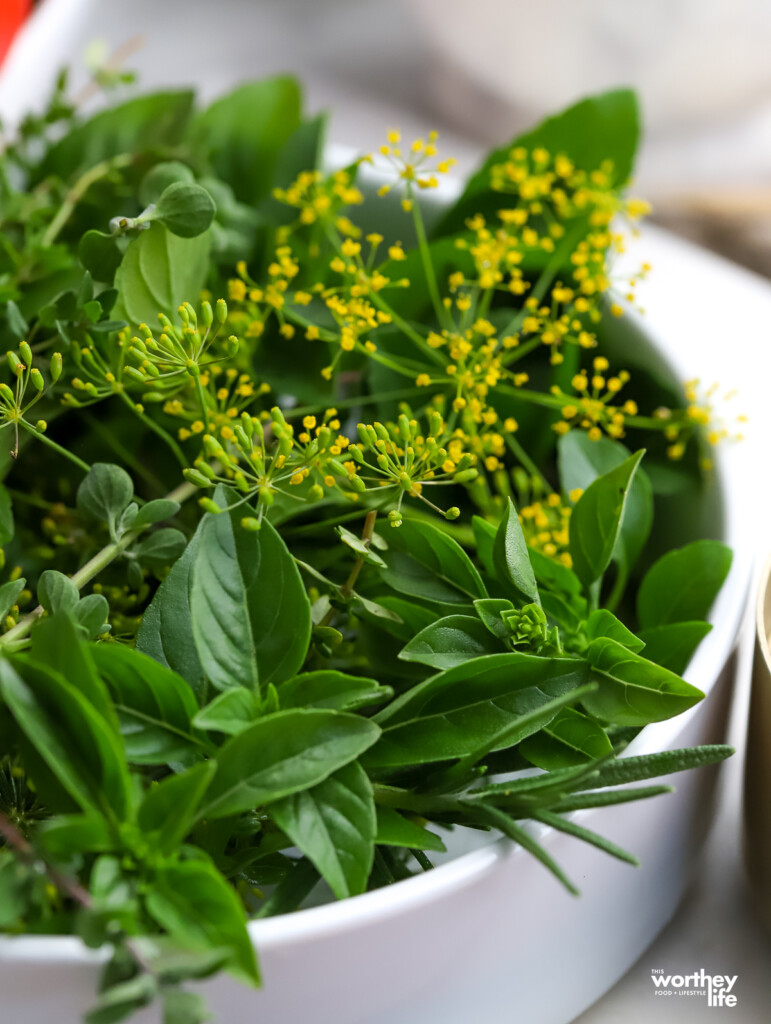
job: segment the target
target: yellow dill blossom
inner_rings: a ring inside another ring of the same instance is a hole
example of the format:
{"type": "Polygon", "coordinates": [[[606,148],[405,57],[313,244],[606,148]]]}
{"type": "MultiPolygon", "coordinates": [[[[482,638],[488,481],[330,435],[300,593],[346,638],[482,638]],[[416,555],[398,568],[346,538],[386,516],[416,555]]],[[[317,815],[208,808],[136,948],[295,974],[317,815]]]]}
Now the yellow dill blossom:
{"type": "Polygon", "coordinates": [[[278,201],[298,209],[298,223],[304,226],[311,225],[317,222],[332,223],[345,234],[356,233],[350,221],[340,216],[340,210],[346,207],[362,204],[364,197],[354,182],[355,170],[341,169],[325,177],[319,170],[301,172],[293,183],[287,189],[277,188],[273,190],[273,197],[278,201]]]}
{"type": "MultiPolygon", "coordinates": [[[[412,209],[413,188],[426,189],[438,187],[439,181],[438,175],[447,174],[456,163],[454,158],[438,160],[436,142],[439,134],[434,131],[430,132],[427,138],[418,138],[408,145],[404,145],[401,140],[401,134],[397,131],[393,130],[388,133],[387,143],[380,147],[379,154],[397,175],[398,180],[407,184],[407,193],[408,209],[412,209]]],[[[383,185],[379,190],[379,195],[384,195],[389,191],[390,185],[383,185]]]]}
{"type": "Polygon", "coordinates": [[[572,392],[566,392],[556,385],[551,388],[551,394],[560,400],[561,419],[552,427],[559,434],[564,434],[574,427],[585,430],[591,440],[597,440],[604,434],[616,439],[624,438],[626,418],[637,415],[637,405],[631,400],[620,405],[614,403],[614,398],[629,380],[629,372],[623,371],[611,376],[607,376],[608,362],[604,357],[595,357],[592,376],[581,370],[571,380],[572,392]]]}

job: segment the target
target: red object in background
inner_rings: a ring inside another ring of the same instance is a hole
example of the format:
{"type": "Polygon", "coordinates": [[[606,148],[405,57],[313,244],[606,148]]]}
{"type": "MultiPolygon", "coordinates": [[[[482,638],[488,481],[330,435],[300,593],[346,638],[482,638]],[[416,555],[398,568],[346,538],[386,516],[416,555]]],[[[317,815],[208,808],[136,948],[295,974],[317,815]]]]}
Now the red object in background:
{"type": "Polygon", "coordinates": [[[30,7],[30,0],[0,0],[0,64],[4,58],[17,31],[25,19],[30,7]]]}

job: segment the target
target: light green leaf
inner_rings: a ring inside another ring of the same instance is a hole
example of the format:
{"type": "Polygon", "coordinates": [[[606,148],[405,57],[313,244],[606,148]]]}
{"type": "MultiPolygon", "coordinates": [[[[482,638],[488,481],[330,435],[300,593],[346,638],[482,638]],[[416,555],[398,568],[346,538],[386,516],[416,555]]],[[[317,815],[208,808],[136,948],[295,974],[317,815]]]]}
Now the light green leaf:
{"type": "Polygon", "coordinates": [[[501,650],[501,645],[494,640],[481,621],[471,616],[451,615],[440,619],[425,628],[408,642],[398,655],[400,659],[427,665],[437,669],[447,669],[479,656],[501,650]]]}
{"type": "Polygon", "coordinates": [[[639,451],[611,471],[595,480],[584,492],[572,511],[569,529],[569,547],[575,571],[587,588],[600,578],[610,563],[621,525],[630,484],[644,452],[639,451]]]}
{"type": "Polygon", "coordinates": [[[390,699],[394,695],[391,687],[381,685],[376,680],[352,675],[336,670],[318,670],[297,675],[280,686],[279,697],[282,708],[294,708],[315,707],[341,711],[358,709],[390,699]]]}
{"type": "Polygon", "coordinates": [[[592,666],[592,677],[600,683],[598,690],[584,699],[584,706],[590,714],[610,723],[623,726],[637,726],[668,719],[687,710],[703,698],[703,693],[673,673],[630,651],[614,640],[600,637],[589,645],[586,655],[592,666]]]}
{"type": "Polygon", "coordinates": [[[376,845],[384,845],[439,852],[446,852],[445,844],[440,837],[424,828],[395,810],[385,806],[377,805],[377,832],[375,841],[376,845]]]}
{"type": "Polygon", "coordinates": [[[259,709],[253,692],[243,687],[233,687],[223,692],[195,715],[193,723],[196,728],[215,731],[235,735],[247,727],[258,717],[259,709]]]}
{"type": "Polygon", "coordinates": [[[152,785],[147,791],[139,808],[137,820],[138,826],[146,836],[156,832],[159,837],[152,842],[162,853],[171,853],[183,842],[195,822],[197,809],[216,771],[216,761],[210,760],[200,763],[179,774],[171,775],[152,785]]]}
{"type": "Polygon", "coordinates": [[[501,583],[513,590],[516,597],[521,603],[534,603],[540,605],[539,593],[529,556],[529,552],[516,509],[509,497],[506,510],[497,530],[493,548],[493,561],[497,577],[501,583]]]}
{"type": "Polygon", "coordinates": [[[214,866],[203,860],[196,859],[177,863],[171,862],[159,870],[146,899],[147,909],[158,924],[187,948],[194,950],[228,948],[231,952],[230,970],[240,980],[254,986],[260,985],[260,977],[253,946],[247,930],[245,913],[239,897],[214,866]]]}
{"type": "Polygon", "coordinates": [[[637,599],[637,608],[640,627],[645,629],[670,623],[705,619],[730,570],[732,555],[730,548],[720,542],[711,540],[699,540],[664,555],[649,569],[641,584],[637,599]]]}
{"type": "Polygon", "coordinates": [[[200,235],[208,229],[214,218],[216,211],[215,203],[207,190],[198,184],[178,181],[167,186],[159,197],[147,219],[161,223],[173,234],[182,238],[192,238],[200,235]]]}
{"type": "Polygon", "coordinates": [[[128,473],[118,465],[105,463],[95,463],[79,485],[77,493],[77,505],[79,509],[94,518],[108,524],[111,536],[115,536],[118,524],[124,511],[132,500],[134,488],[132,480],[128,473]]]}
{"type": "Polygon", "coordinates": [[[162,224],[154,223],[132,240],[115,275],[115,286],[118,291],[118,297],[112,315],[135,326],[141,323],[157,325],[159,313],[164,313],[173,320],[178,320],[177,308],[185,301],[196,301],[205,283],[209,260],[210,232],[205,232],[193,238],[181,238],[167,230],[162,224]]]}
{"type": "Polygon", "coordinates": [[[321,709],[298,709],[280,712],[258,720],[226,743],[218,754],[218,769],[200,813],[200,818],[221,818],[263,805],[317,785],[339,768],[354,760],[377,740],[380,731],[375,723],[356,715],[321,709]]]}
{"type": "Polygon", "coordinates": [[[613,753],[613,747],[603,728],[592,719],[572,708],[564,708],[551,722],[540,731],[525,739],[519,746],[519,752],[533,764],[540,768],[549,771],[592,762],[613,753]]]}
{"type": "Polygon", "coordinates": [[[353,762],[339,769],[317,786],[275,802],[271,807],[271,816],[278,825],[316,867],[339,899],[358,894],[365,890],[373,860],[376,820],[372,786],[366,774],[359,764],[353,762]]]}
{"type": "MultiPolygon", "coordinates": [[[[257,693],[271,683],[277,684],[293,676],[301,667],[306,657],[311,631],[310,604],[296,564],[275,528],[266,520],[259,532],[246,531],[239,525],[244,509],[235,509],[231,512],[207,515],[202,522],[193,570],[190,604],[193,635],[203,669],[214,687],[221,690],[238,685],[246,686],[257,693]]],[[[227,493],[219,488],[215,496],[222,506],[227,505],[227,493]]]]}

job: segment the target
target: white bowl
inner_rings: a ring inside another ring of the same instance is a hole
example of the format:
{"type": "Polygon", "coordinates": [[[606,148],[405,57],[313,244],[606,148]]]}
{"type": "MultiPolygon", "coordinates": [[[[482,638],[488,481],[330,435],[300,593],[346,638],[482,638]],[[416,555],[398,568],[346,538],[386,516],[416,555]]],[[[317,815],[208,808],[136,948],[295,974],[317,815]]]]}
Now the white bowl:
{"type": "MultiPolygon", "coordinates": [[[[250,932],[260,955],[265,984],[261,991],[247,990],[224,976],[202,986],[220,1024],[307,1024],[423,1024],[435,1020],[444,1023],[566,1024],[604,993],[638,957],[673,914],[687,884],[710,821],[716,774],[713,768],[673,777],[676,793],[653,800],[580,813],[576,819],[639,855],[643,866],[636,870],[560,833],[538,826],[539,840],[583,890],[580,900],[568,896],[542,866],[521,849],[500,841],[457,857],[428,873],[356,898],[250,924],[250,932]]],[[[770,291],[750,275],[652,228],[644,232],[634,255],[673,270],[653,275],[643,291],[649,312],[644,332],[679,376],[713,378],[719,344],[750,296],[763,291],[761,305],[771,306],[770,291]],[[706,297],[711,305],[701,313],[700,330],[680,331],[681,310],[688,302],[697,313],[706,297]]],[[[752,540],[743,500],[749,475],[741,451],[717,451],[716,482],[723,504],[722,538],[734,549],[734,564],[710,617],[715,626],[693,658],[685,676],[708,695],[704,701],[677,719],[647,727],[627,751],[633,755],[722,740],[732,680],[732,653],[745,602],[752,556],[752,540]]],[[[102,955],[89,952],[74,937],[0,937],[0,988],[3,1020],[13,1024],[76,1024],[93,1001],[102,955]]],[[[159,1019],[151,1009],[135,1017],[138,1024],[159,1019]]],[[[444,185],[439,201],[451,200],[454,189],[444,185]]]]}

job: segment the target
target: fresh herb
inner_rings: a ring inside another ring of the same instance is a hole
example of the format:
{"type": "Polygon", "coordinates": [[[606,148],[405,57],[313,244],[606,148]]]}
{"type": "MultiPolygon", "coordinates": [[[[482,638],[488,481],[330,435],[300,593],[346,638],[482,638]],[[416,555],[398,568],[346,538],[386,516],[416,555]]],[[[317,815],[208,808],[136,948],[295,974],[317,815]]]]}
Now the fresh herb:
{"type": "Polygon", "coordinates": [[[248,84],[200,111],[187,91],[132,98],[86,119],[69,100],[63,75],[46,113],[25,120],[0,157],[0,337],[8,358],[0,393],[0,534],[5,579],[0,586],[0,925],[6,932],[71,933],[114,950],[89,1022],[116,1021],[160,998],[167,1022],[201,1022],[207,1009],[183,983],[225,969],[247,984],[261,983],[247,919],[297,910],[319,883],[341,899],[431,868],[448,828],[488,829],[521,844],[574,893],[576,888],[529,832],[527,821],[542,822],[634,864],[634,856],[575,822],[570,811],[653,797],[669,787],[633,784],[724,759],[731,750],[716,746],[619,759],[624,743],[646,724],[679,715],[703,696],[680,676],[709,627],[705,619],[730,567],[731,552],[667,511],[665,531],[657,515],[672,492],[704,501],[705,443],[725,436],[691,383],[684,395],[667,373],[638,368],[615,323],[636,282],[611,278],[612,257],[625,243],[616,227],[645,213],[645,203],[623,196],[639,133],[635,96],[622,90],[586,100],[491,155],[433,227],[422,199],[451,168],[432,135],[406,146],[393,131],[379,153],[330,172],[319,169],[323,122],[303,117],[299,86],[287,77],[248,84]],[[613,351],[629,358],[629,367],[610,369],[613,351]],[[691,542],[670,551],[675,534],[691,542]]]}

